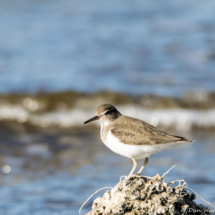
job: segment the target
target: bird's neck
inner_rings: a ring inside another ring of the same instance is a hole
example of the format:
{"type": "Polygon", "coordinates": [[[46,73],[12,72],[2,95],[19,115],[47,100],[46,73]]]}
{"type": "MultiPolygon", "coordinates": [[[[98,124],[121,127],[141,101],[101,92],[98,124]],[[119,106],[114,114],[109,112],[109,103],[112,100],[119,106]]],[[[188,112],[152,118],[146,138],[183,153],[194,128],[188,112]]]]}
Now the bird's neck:
{"type": "Polygon", "coordinates": [[[112,122],[111,121],[106,119],[107,120],[100,120],[101,127],[103,127],[103,128],[110,125],[112,122]]]}

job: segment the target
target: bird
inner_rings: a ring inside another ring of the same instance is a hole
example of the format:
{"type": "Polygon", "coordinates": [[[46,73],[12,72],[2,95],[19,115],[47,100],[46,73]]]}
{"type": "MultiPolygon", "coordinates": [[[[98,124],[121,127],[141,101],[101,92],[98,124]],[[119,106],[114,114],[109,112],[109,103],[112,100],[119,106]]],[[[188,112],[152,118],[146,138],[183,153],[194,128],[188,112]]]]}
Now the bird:
{"type": "Polygon", "coordinates": [[[172,147],[182,143],[188,143],[193,142],[193,140],[189,140],[184,137],[179,136],[171,135],[158,129],[144,121],[121,114],[113,105],[109,104],[102,104],[97,108],[95,116],[84,122],[84,124],[94,121],[99,120],[101,126],[100,135],[102,141],[109,149],[118,154],[125,157],[132,159],[133,163],[133,167],[128,175],[128,179],[132,176],[138,165],[136,159],[144,159],[144,162],[140,169],[136,174],[140,175],[142,171],[149,161],[149,156],[155,153],[161,152],[164,149],[172,147]]]}

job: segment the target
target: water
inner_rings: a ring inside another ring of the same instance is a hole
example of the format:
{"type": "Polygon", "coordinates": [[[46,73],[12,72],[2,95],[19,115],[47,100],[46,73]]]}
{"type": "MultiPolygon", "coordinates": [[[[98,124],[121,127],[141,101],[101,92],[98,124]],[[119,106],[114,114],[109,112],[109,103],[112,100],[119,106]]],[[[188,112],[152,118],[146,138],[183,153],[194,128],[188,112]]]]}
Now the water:
{"type": "MultiPolygon", "coordinates": [[[[89,127],[84,129],[66,129],[61,130],[52,128],[42,129],[35,127],[26,130],[25,126],[20,126],[19,124],[7,123],[0,132],[1,144],[1,150],[0,162],[0,166],[9,165],[12,171],[8,174],[1,173],[0,210],[0,214],[8,214],[12,215],[23,214],[55,214],[76,215],[81,205],[93,192],[102,187],[113,187],[119,180],[120,176],[128,174],[132,166],[131,160],[116,155],[104,146],[99,139],[99,131],[89,127]],[[9,136],[5,132],[12,134],[9,136]]],[[[215,173],[213,163],[215,149],[214,146],[214,135],[210,135],[211,139],[196,134],[197,142],[171,149],[166,150],[163,152],[152,156],[148,165],[144,170],[144,175],[153,176],[158,173],[162,175],[165,172],[177,162],[177,166],[169,173],[164,177],[167,182],[172,180],[185,179],[189,187],[195,190],[204,198],[213,204],[215,203],[214,195],[215,173]]],[[[93,197],[83,209],[82,214],[89,211],[94,198],[103,194],[102,191],[93,197]]],[[[198,197],[197,203],[203,203],[198,197]]],[[[140,167],[141,161],[138,162],[140,167]]]]}
{"type": "Polygon", "coordinates": [[[40,91],[55,91],[72,90],[88,92],[95,92],[99,90],[107,90],[137,94],[149,93],[172,96],[179,96],[188,91],[215,91],[215,78],[214,44],[215,32],[214,28],[215,18],[214,14],[215,6],[215,1],[209,0],[206,5],[204,1],[164,1],[143,2],[138,0],[134,3],[122,1],[116,2],[112,1],[104,2],[95,0],[90,3],[86,1],[30,1],[0,0],[0,92],[7,93],[21,91],[35,92],[40,91]]]}
{"type": "MultiPolygon", "coordinates": [[[[0,187],[0,215],[21,215],[77,215],[81,205],[92,193],[102,187],[113,186],[119,181],[120,176],[128,174],[132,166],[130,160],[114,154],[101,143],[98,126],[91,124],[83,126],[83,122],[94,116],[96,107],[104,102],[114,104],[124,114],[142,119],[168,132],[197,140],[194,143],[167,150],[153,156],[142,174],[152,176],[158,173],[162,174],[175,164],[179,164],[164,178],[167,182],[184,178],[189,187],[196,191],[211,204],[215,205],[214,153],[215,101],[215,54],[214,50],[215,34],[215,2],[211,0],[204,2],[174,0],[170,1],[144,1],[137,0],[133,2],[125,1],[57,1],[0,0],[0,187]]],[[[82,210],[82,214],[90,211],[93,199],[103,194],[102,190],[92,198],[82,210]]],[[[206,204],[197,197],[197,203],[206,204]]]]}

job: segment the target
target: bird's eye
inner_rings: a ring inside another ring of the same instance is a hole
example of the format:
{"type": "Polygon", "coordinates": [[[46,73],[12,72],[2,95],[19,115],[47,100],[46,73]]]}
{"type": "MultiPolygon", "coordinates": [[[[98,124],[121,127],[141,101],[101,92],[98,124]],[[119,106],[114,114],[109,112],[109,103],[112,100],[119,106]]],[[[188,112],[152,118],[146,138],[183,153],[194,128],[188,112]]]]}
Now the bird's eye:
{"type": "Polygon", "coordinates": [[[110,110],[106,111],[105,115],[109,115],[110,114],[110,110]]]}

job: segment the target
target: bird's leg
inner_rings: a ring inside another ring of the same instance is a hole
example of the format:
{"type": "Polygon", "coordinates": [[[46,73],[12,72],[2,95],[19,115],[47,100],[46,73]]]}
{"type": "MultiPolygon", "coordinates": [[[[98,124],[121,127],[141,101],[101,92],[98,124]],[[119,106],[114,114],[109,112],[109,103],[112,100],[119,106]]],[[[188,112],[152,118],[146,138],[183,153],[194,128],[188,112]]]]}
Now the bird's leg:
{"type": "Polygon", "coordinates": [[[137,163],[135,159],[133,157],[132,159],[133,163],[133,167],[131,171],[128,176],[128,180],[130,178],[133,173],[136,169],[137,167],[137,163]]]}
{"type": "Polygon", "coordinates": [[[145,159],[144,163],[138,172],[137,175],[140,175],[142,171],[147,164],[149,160],[150,159],[146,158],[145,159]]]}

